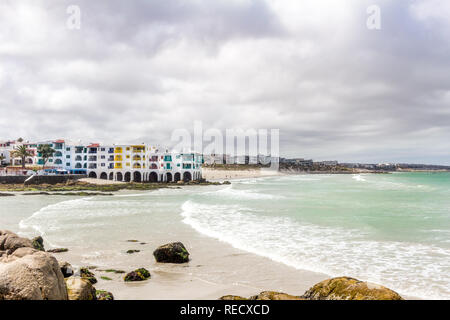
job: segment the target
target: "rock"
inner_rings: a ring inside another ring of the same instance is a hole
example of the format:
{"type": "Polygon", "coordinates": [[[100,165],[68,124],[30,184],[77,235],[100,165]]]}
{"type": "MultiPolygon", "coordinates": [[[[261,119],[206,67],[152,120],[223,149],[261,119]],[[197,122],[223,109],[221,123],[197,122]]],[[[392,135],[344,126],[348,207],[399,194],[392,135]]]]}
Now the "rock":
{"type": "Polygon", "coordinates": [[[136,270],[129,273],[124,277],[124,281],[128,282],[135,281],[143,281],[149,279],[151,276],[149,271],[144,268],[139,268],[141,269],[136,269],[136,270]]]}
{"type": "Polygon", "coordinates": [[[67,262],[59,262],[59,266],[62,273],[65,279],[66,278],[67,278],[74,275],[74,271],[72,266],[67,262]]]}
{"type": "Polygon", "coordinates": [[[84,267],[80,268],[80,277],[87,280],[92,284],[93,284],[97,283],[97,279],[95,277],[94,273],[91,272],[88,267],[84,267]]]}
{"type": "Polygon", "coordinates": [[[180,242],[171,243],[158,247],[153,253],[153,254],[157,262],[170,263],[184,263],[189,261],[189,254],[187,250],[184,245],[180,242]]]}
{"type": "Polygon", "coordinates": [[[22,247],[17,249],[11,254],[3,254],[0,260],[0,300],[67,300],[68,296],[66,287],[64,282],[64,278],[57,261],[52,255],[29,247],[22,247]]]}
{"type": "Polygon", "coordinates": [[[52,253],[59,253],[66,252],[70,251],[66,248],[57,248],[48,250],[46,251],[52,253]]]}
{"type": "Polygon", "coordinates": [[[91,282],[84,278],[76,277],[73,276],[65,279],[68,295],[68,300],[96,300],[96,289],[92,286],[91,282]]]}
{"type": "Polygon", "coordinates": [[[96,293],[97,300],[114,300],[114,297],[112,293],[107,291],[101,290],[97,290],[96,293]]]}
{"type": "Polygon", "coordinates": [[[4,230],[6,231],[0,231],[0,251],[6,251],[6,254],[11,254],[16,250],[19,248],[27,247],[31,248],[33,247],[32,242],[28,239],[20,237],[16,234],[10,231],[4,230]]]}
{"type": "Polygon", "coordinates": [[[140,250],[127,250],[126,252],[127,254],[131,254],[140,252],[140,250]]]}
{"type": "Polygon", "coordinates": [[[307,299],[297,296],[289,295],[289,294],[271,291],[264,291],[257,295],[250,297],[249,300],[305,300],[307,299]]]}
{"type": "Polygon", "coordinates": [[[134,242],[132,243],[136,242],[140,242],[137,240],[131,239],[133,240],[127,240],[127,242],[134,242]]]}
{"type": "Polygon", "coordinates": [[[302,297],[311,300],[404,300],[401,296],[395,292],[383,286],[367,282],[363,282],[353,278],[345,277],[337,277],[339,278],[334,278],[323,281],[315,285],[306,292],[302,297]]]}
{"type": "Polygon", "coordinates": [[[40,236],[39,236],[32,239],[32,245],[34,249],[41,251],[45,251],[43,242],[43,238],[40,236]]]}
{"type": "Polygon", "coordinates": [[[225,181],[221,184],[225,185],[229,185],[232,183],[229,181],[225,181]]]}
{"type": "Polygon", "coordinates": [[[181,180],[176,182],[178,183],[176,184],[183,185],[185,184],[185,182],[181,180]]]}
{"type": "Polygon", "coordinates": [[[16,196],[14,194],[6,193],[0,193],[0,197],[12,196],[16,196]]]}
{"type": "Polygon", "coordinates": [[[218,299],[220,300],[247,300],[249,299],[240,296],[228,295],[224,296],[223,296],[218,299]]]}

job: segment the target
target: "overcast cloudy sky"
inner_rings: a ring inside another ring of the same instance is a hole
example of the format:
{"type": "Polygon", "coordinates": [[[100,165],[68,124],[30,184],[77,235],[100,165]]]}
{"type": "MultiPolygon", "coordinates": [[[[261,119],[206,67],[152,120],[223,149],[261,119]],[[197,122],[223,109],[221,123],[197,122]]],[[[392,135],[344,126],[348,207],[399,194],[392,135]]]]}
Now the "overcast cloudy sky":
{"type": "Polygon", "coordinates": [[[345,161],[378,162],[410,162],[450,164],[450,0],[345,0],[284,0],[190,0],[78,1],[0,0],[0,140],[24,137],[28,139],[67,138],[109,142],[142,142],[169,143],[172,130],[178,128],[192,129],[195,120],[202,120],[204,128],[280,128],[281,155],[345,161]],[[381,30],[369,30],[366,25],[368,5],[377,4],[381,10],[381,30]],[[68,5],[78,5],[81,11],[81,29],[68,29],[68,5]]]}

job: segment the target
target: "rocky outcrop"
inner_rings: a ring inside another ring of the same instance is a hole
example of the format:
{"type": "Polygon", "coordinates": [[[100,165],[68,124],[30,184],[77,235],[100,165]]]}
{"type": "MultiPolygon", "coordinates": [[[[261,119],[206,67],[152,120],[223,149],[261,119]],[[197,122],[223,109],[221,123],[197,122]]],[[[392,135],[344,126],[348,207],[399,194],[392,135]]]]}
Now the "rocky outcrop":
{"type": "Polygon", "coordinates": [[[153,252],[153,254],[157,262],[170,263],[184,263],[189,261],[189,253],[185,247],[181,242],[170,243],[159,247],[153,252]]]}
{"type": "Polygon", "coordinates": [[[66,278],[70,277],[74,275],[74,270],[72,266],[67,262],[59,262],[59,266],[62,273],[64,277],[65,278],[66,278]]]}
{"type": "Polygon", "coordinates": [[[63,275],[59,267],[57,260],[50,254],[31,248],[31,241],[18,240],[19,237],[13,237],[9,236],[6,247],[10,250],[20,244],[30,243],[30,247],[22,247],[15,249],[12,254],[3,254],[0,259],[0,300],[67,300],[68,297],[63,275]]]}
{"type": "Polygon", "coordinates": [[[302,296],[295,296],[284,293],[269,291],[265,291],[258,294],[247,299],[241,296],[227,295],[218,299],[223,300],[404,300],[401,296],[395,292],[383,286],[366,282],[359,281],[359,280],[347,277],[341,277],[325,280],[315,285],[311,288],[302,296]]]}
{"type": "Polygon", "coordinates": [[[247,300],[249,299],[240,296],[228,295],[225,296],[221,296],[223,297],[219,298],[219,300],[236,300],[234,301],[243,300],[247,300]]]}
{"type": "Polygon", "coordinates": [[[39,236],[32,239],[32,245],[34,249],[41,251],[45,251],[43,242],[43,238],[40,236],[39,236]]]}
{"type": "Polygon", "coordinates": [[[136,269],[136,270],[129,273],[124,277],[124,281],[126,282],[139,281],[143,281],[149,279],[151,276],[150,272],[144,268],[139,268],[141,269],[136,269]]]}
{"type": "Polygon", "coordinates": [[[8,254],[12,254],[13,252],[19,248],[27,247],[31,248],[33,247],[32,242],[28,239],[20,237],[16,234],[12,232],[7,230],[3,231],[0,230],[0,251],[4,251],[4,253],[8,254]]]}
{"type": "Polygon", "coordinates": [[[72,276],[73,277],[66,278],[65,280],[67,288],[68,296],[69,300],[97,300],[96,290],[88,280],[84,278],[72,276]]]}
{"type": "Polygon", "coordinates": [[[315,285],[306,292],[302,297],[309,300],[403,300],[401,296],[395,292],[383,286],[367,282],[363,282],[353,278],[345,277],[337,277],[339,278],[334,278],[323,281],[315,285]]]}
{"type": "Polygon", "coordinates": [[[299,296],[295,296],[284,293],[277,292],[273,291],[264,291],[259,294],[248,298],[246,298],[241,296],[229,295],[223,296],[218,300],[307,300],[299,296]]]}
{"type": "Polygon", "coordinates": [[[299,296],[295,296],[284,293],[277,292],[271,291],[264,291],[257,295],[250,297],[249,300],[306,300],[306,299],[299,296]]]}
{"type": "Polygon", "coordinates": [[[92,284],[93,284],[97,283],[97,279],[95,277],[94,273],[92,273],[87,267],[84,267],[80,268],[80,277],[87,280],[92,284]]]}
{"type": "Polygon", "coordinates": [[[96,296],[97,300],[114,300],[114,297],[112,293],[107,291],[101,290],[97,290],[96,292],[96,296]]]}

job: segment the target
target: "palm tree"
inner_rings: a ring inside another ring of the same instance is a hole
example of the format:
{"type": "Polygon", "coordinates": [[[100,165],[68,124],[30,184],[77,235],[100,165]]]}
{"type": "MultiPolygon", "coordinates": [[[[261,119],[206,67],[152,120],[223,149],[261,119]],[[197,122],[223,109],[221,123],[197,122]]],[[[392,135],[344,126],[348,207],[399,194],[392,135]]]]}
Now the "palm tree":
{"type": "Polygon", "coordinates": [[[26,160],[27,157],[30,157],[34,155],[29,151],[25,145],[21,145],[17,147],[11,152],[11,153],[13,157],[17,157],[21,158],[22,162],[22,168],[25,168],[26,160]]]}
{"type": "Polygon", "coordinates": [[[56,151],[52,148],[51,148],[49,144],[42,144],[41,146],[40,144],[37,150],[38,154],[39,154],[43,161],[43,165],[42,169],[44,169],[45,165],[47,162],[49,158],[53,157],[53,156],[56,151]]]}

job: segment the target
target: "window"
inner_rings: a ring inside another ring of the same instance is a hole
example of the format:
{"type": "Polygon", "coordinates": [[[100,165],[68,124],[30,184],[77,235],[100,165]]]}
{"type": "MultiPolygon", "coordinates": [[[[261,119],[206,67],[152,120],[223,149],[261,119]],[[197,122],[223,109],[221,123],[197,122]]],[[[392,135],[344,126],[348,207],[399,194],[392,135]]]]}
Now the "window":
{"type": "Polygon", "coordinates": [[[67,146],[66,151],[70,151],[70,147],[68,147],[67,146]]]}
{"type": "Polygon", "coordinates": [[[105,155],[103,155],[102,154],[101,159],[105,159],[105,155]]]}
{"type": "Polygon", "coordinates": [[[66,159],[70,159],[70,155],[66,155],[66,159]]]}
{"type": "Polygon", "coordinates": [[[105,151],[105,148],[101,148],[101,151],[105,151]]]}
{"type": "Polygon", "coordinates": [[[70,167],[70,163],[66,163],[66,166],[69,167],[70,167]]]}
{"type": "Polygon", "coordinates": [[[104,167],[105,165],[105,163],[101,163],[101,166],[104,167]]]}

